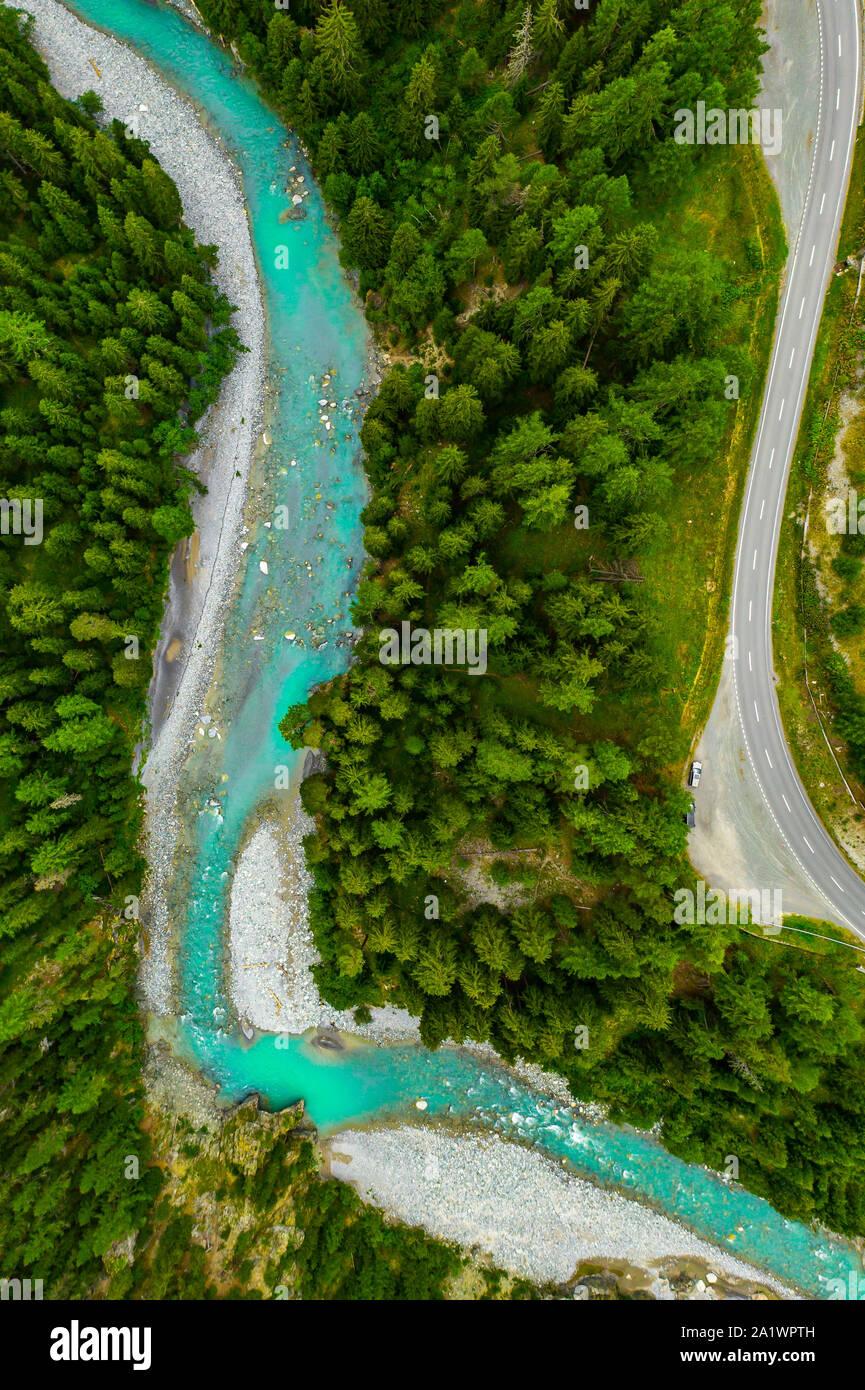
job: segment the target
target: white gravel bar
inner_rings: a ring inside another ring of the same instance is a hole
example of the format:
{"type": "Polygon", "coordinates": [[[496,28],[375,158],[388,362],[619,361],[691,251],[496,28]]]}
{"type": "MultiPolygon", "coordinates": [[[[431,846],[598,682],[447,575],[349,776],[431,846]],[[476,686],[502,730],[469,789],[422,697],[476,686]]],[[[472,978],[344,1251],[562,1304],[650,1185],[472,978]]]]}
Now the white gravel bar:
{"type": "MultiPolygon", "coordinates": [[[[538,1282],[562,1283],[571,1279],[581,1262],[590,1261],[601,1267],[620,1262],[656,1273],[655,1297],[673,1297],[661,1266],[672,1262],[697,1261],[709,1271],[791,1298],[797,1296],[778,1281],[698,1237],[671,1220],[645,1206],[583,1180],[540,1153],[491,1135],[459,1135],[438,1127],[405,1125],[374,1130],[346,1130],[332,1135],[326,1144],[332,1176],[351,1183],[360,1195],[406,1223],[423,1226],[431,1235],[482,1251],[503,1269],[538,1282]]],[[[706,1297],[710,1297],[711,1280],[706,1281],[706,1297]]]]}
{"type": "Polygon", "coordinates": [[[229,995],[242,1023],[270,1032],[300,1034],[316,1028],[334,1028],[376,1041],[418,1040],[418,1022],[405,1010],[386,1007],[373,1009],[370,1024],[356,1024],[351,1012],[337,1010],[321,1000],[311,969],[319,960],[308,921],[308,895],[313,883],[305,862],[302,838],[315,827],[298,803],[288,824],[262,820],[239,856],[232,882],[229,915],[229,995]]]}
{"type": "Polygon", "coordinates": [[[220,144],[203,126],[194,107],[127,46],[81,22],[55,0],[20,0],[19,6],[35,17],[33,40],[49,66],[53,83],[64,96],[74,97],[91,88],[101,96],[106,117],[138,123],[139,132],[178,187],[186,221],[200,242],[218,246],[219,264],[213,278],[237,308],[232,323],[247,349],[223,384],[220,398],[199,426],[200,448],[186,463],[206,484],[209,492],[192,503],[197,532],[184,563],[173,565],[168,603],[155,662],[155,691],[168,663],[182,662],[182,675],[169,709],[151,709],[154,737],[142,777],[148,790],[148,823],[145,850],[150,868],[147,896],[149,944],[141,981],[148,1006],[155,1012],[171,1012],[172,981],[164,891],[178,834],[175,806],[177,782],[210,681],[224,615],[236,576],[240,528],[250,463],[263,421],[266,323],[244,197],[236,167],[220,144]]]}

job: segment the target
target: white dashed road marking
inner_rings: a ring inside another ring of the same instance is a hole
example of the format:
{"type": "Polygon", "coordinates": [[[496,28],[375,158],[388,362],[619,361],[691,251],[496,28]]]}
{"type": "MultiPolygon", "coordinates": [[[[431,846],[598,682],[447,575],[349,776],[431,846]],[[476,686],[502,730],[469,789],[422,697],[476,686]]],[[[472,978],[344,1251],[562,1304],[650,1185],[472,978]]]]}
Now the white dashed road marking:
{"type": "MultiPolygon", "coordinates": [[[[756,683],[750,680],[755,726],[761,725],[761,701],[766,700],[773,739],[778,735],[782,758],[778,778],[790,780],[797,797],[796,817],[801,827],[803,810],[821,838],[819,851],[793,822],[793,807],[779,786],[769,795],[764,770],[758,760],[759,744],[750,735],[739,676],[743,670],[736,661],[732,667],[733,689],[749,767],[772,821],[802,874],[826,901],[836,922],[844,923],[854,915],[846,904],[847,896],[865,921],[860,886],[845,864],[835,855],[835,866],[856,889],[846,888],[830,871],[825,834],[813,814],[796,776],[783,736],[776,698],[771,688],[771,574],[784,498],[783,491],[787,466],[794,441],[786,439],[800,409],[812,359],[813,337],[806,339],[803,323],[807,304],[812,335],[817,328],[834,249],[834,239],[843,204],[844,189],[839,192],[839,181],[849,173],[859,111],[855,98],[859,92],[861,73],[861,18],[855,0],[826,0],[815,8],[820,40],[820,86],[817,125],[810,152],[811,168],[802,219],[787,271],[791,280],[809,279],[809,290],[801,295],[796,328],[790,318],[796,312],[792,293],[783,303],[776,347],[769,375],[741,523],[733,586],[733,613],[744,611],[745,593],[744,569],[747,546],[763,536],[763,518],[774,519],[767,570],[757,600],[748,599],[748,624],[753,623],[753,602],[760,604],[757,620],[770,643],[768,670],[761,665],[756,683]],[[850,57],[843,60],[842,22],[838,17],[841,10],[854,12],[855,28],[850,57]],[[769,452],[767,472],[771,472],[779,449],[779,474],[760,481],[759,472],[766,466],[763,448],[764,431],[782,441],[769,452]],[[824,35],[831,2],[839,63],[833,63],[824,35]],[[834,112],[840,112],[843,77],[845,106],[844,125],[832,114],[830,76],[834,67],[837,73],[834,112]],[[800,275],[808,249],[807,268],[817,265],[817,235],[821,240],[817,282],[800,275]],[[752,505],[765,487],[766,494],[759,503],[759,526],[754,526],[752,505]],[[792,424],[783,428],[788,391],[790,395],[792,424]],[[802,843],[816,862],[809,869],[801,858],[802,843]],[[783,387],[783,352],[788,354],[788,382],[783,387]],[[777,803],[780,799],[789,824],[782,828],[777,803]],[[838,892],[830,899],[825,889],[826,878],[838,892]],[[771,410],[776,410],[778,430],[771,429],[771,410]],[[815,242],[807,248],[807,230],[815,233],[815,242]],[[818,211],[819,228],[813,228],[815,207],[818,211]],[[839,166],[833,162],[837,149],[842,154],[839,166]],[[838,900],[844,894],[844,909],[838,900]]],[[[763,747],[765,762],[774,773],[774,761],[767,745],[763,747]]],[[[753,649],[747,649],[748,671],[754,673],[753,649]]],[[[753,550],[752,573],[756,573],[759,544],[753,550]]],[[[761,644],[761,664],[766,660],[766,648],[761,644]]],[[[855,928],[865,942],[865,926],[855,928]]]]}

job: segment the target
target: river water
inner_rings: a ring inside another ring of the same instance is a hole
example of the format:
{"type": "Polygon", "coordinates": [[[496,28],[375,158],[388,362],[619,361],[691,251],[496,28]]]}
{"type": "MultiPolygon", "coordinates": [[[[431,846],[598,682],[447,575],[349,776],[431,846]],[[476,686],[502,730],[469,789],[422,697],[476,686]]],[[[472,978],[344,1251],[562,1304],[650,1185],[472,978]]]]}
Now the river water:
{"type": "Polygon", "coordinates": [[[359,403],[355,393],[368,377],[369,338],[362,311],[343,274],[321,199],[294,141],[223,52],[160,0],[70,0],[70,10],[129,44],[190,100],[236,162],[245,190],[269,323],[269,381],[275,392],[268,432],[272,444],[254,471],[249,546],[226,623],[219,663],[219,738],[203,738],[185,766],[180,785],[189,824],[188,865],[171,907],[180,928],[182,1017],[177,1021],[176,1047],[216,1081],[229,1101],[255,1090],[277,1109],[303,1097],[310,1118],[324,1134],[352,1124],[412,1117],[419,1097],[427,1102],[426,1118],[456,1120],[529,1144],[570,1165],[579,1175],[651,1206],[721,1248],[814,1296],[828,1296],[827,1281],[862,1269],[858,1252],[846,1242],[786,1220],[746,1190],[669,1156],[650,1136],[587,1118],[515,1080],[511,1073],[459,1048],[430,1053],[415,1045],[376,1047],[354,1041],[342,1051],[324,1051],[303,1037],[260,1035],[250,1045],[233,1026],[223,983],[227,905],[233,863],[262,810],[284,813],[295,791],[275,787],[275,768],[287,767],[296,786],[299,758],[283,742],[275,726],[287,707],[348,663],[349,601],[363,559],[360,514],[367,493],[358,454],[359,403]],[[292,164],[310,191],[303,222],[279,222],[292,164]],[[329,432],[319,420],[324,408],[334,426],[329,432]],[[277,515],[283,526],[262,524],[277,515]]]}

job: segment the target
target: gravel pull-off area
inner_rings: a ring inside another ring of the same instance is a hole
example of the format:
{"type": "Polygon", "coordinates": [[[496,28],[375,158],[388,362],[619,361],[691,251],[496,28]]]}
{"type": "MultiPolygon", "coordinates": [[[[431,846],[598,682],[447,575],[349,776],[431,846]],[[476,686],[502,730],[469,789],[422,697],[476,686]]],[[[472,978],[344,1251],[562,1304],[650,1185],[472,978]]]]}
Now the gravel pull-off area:
{"type": "Polygon", "coordinates": [[[739,722],[729,661],[725,661],[712,713],[695,754],[704,763],[700,787],[695,791],[696,825],[689,836],[689,857],[696,870],[710,886],[727,894],[757,890],[781,894],[782,913],[824,919],[831,913],[828,903],[803,870],[774,825],[750,765],[739,722]]]}
{"type": "Polygon", "coordinates": [[[811,171],[812,152],[818,117],[820,53],[815,0],[765,0],[762,22],[770,48],[763,58],[763,77],[759,102],[763,108],[782,110],[783,116],[782,148],[778,155],[767,159],[767,167],[777,189],[788,239],[792,245],[801,219],[811,171]]]}
{"type": "MultiPolygon", "coordinates": [[[[409,1224],[418,1224],[437,1237],[478,1248],[504,1269],[535,1281],[567,1282],[583,1261],[618,1262],[657,1268],[661,1262],[692,1260],[703,1262],[710,1270],[792,1298],[787,1288],[648,1208],[578,1178],[538,1152],[490,1136],[453,1134],[439,1128],[403,1126],[372,1131],[346,1130],[333,1135],[326,1144],[331,1174],[352,1184],[360,1195],[409,1224]]],[[[655,1296],[672,1297],[659,1273],[655,1296]]]]}
{"type": "Polygon", "coordinates": [[[236,169],[221,145],[201,124],[195,109],[130,48],[82,23],[54,0],[20,0],[19,7],[35,16],[34,42],[48,64],[54,84],[64,96],[74,97],[91,88],[101,96],[106,117],[137,122],[140,133],[178,187],[186,221],[200,242],[218,246],[219,266],[213,278],[237,308],[232,323],[247,349],[224,384],[219,400],[199,426],[200,448],[186,463],[208,487],[207,495],[193,500],[196,533],[187,549],[181,545],[172,565],[169,595],[149,700],[154,735],[143,776],[148,792],[147,858],[150,868],[147,897],[149,947],[141,980],[150,1009],[171,1012],[172,974],[167,948],[169,929],[164,905],[177,835],[175,804],[177,782],[208,687],[222,621],[236,573],[239,531],[250,463],[263,418],[266,325],[244,197],[236,169]]]}

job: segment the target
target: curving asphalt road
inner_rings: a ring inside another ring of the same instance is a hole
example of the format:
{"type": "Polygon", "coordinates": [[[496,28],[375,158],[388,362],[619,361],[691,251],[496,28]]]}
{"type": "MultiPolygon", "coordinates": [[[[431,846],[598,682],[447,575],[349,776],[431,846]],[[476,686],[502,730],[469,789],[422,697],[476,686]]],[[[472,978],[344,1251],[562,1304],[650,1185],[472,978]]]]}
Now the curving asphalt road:
{"type": "Polygon", "coordinates": [[[772,650],[771,621],[776,562],[786,491],[825,295],[833,272],[860,114],[862,42],[860,0],[816,0],[821,42],[821,82],[819,116],[809,186],[797,240],[789,262],[773,353],[739,527],[731,612],[731,633],[734,639],[732,669],[736,704],[746,751],[768,812],[803,871],[826,900],[828,916],[865,938],[865,884],[843,857],[820,822],[799,779],[784,736],[777,699],[772,650]]]}

